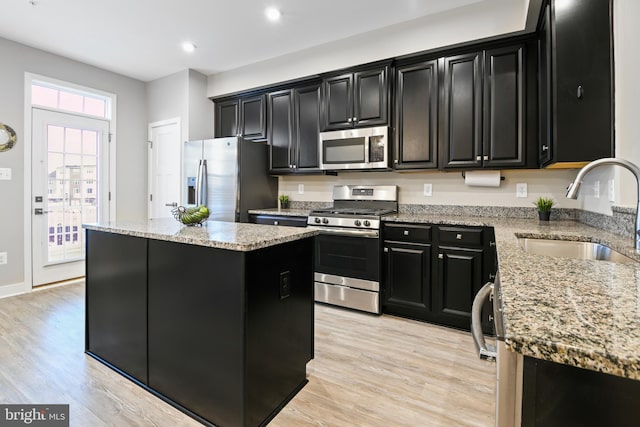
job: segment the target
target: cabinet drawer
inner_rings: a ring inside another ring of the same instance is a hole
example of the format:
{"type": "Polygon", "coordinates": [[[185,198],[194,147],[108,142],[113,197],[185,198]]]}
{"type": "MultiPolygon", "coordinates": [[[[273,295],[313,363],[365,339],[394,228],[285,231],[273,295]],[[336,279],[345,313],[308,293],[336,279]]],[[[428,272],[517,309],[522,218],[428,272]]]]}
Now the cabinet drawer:
{"type": "Polygon", "coordinates": [[[460,246],[461,245],[482,246],[483,240],[483,229],[479,228],[453,227],[439,227],[439,242],[440,244],[460,246]]]}
{"type": "Polygon", "coordinates": [[[383,231],[383,239],[403,242],[426,243],[432,242],[432,226],[428,225],[418,225],[396,224],[385,224],[383,231]]]}
{"type": "Polygon", "coordinates": [[[260,215],[252,215],[249,221],[257,224],[276,225],[286,226],[303,227],[307,226],[307,217],[287,216],[282,216],[260,215]]]}

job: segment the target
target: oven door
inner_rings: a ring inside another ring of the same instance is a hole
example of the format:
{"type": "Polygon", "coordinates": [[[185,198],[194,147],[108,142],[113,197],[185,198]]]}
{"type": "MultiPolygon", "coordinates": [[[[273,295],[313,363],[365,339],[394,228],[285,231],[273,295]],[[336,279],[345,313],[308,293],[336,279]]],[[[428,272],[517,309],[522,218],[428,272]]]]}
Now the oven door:
{"type": "Polygon", "coordinates": [[[364,280],[378,283],[380,274],[380,247],[379,234],[377,230],[368,230],[364,231],[352,230],[320,229],[320,234],[315,237],[315,273],[364,280]]]}

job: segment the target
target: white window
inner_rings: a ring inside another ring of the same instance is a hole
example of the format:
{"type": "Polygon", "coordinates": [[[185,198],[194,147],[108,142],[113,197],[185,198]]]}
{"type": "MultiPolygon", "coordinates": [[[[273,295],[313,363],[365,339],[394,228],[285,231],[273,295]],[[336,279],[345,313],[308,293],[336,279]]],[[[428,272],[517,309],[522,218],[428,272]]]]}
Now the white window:
{"type": "Polygon", "coordinates": [[[102,118],[110,118],[110,114],[111,110],[110,105],[110,98],[73,90],[69,88],[63,88],[52,84],[34,80],[32,83],[31,93],[32,99],[31,98],[32,105],[45,107],[102,118]]]}

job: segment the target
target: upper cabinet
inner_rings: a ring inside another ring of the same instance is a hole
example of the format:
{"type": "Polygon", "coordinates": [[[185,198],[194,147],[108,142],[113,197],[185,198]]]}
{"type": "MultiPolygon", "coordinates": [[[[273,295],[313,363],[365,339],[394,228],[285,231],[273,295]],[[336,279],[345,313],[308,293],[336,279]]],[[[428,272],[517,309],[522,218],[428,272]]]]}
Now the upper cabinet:
{"type": "Polygon", "coordinates": [[[442,58],[444,73],[441,125],[441,137],[443,145],[443,169],[462,168],[469,169],[478,168],[507,168],[527,166],[526,128],[525,117],[527,113],[526,95],[526,45],[518,44],[442,58]]]}
{"type": "Polygon", "coordinates": [[[437,59],[428,61],[396,67],[395,125],[396,127],[394,151],[394,169],[422,169],[437,168],[438,142],[438,96],[439,92],[437,59]]]}
{"type": "Polygon", "coordinates": [[[389,87],[388,82],[389,66],[385,67],[355,72],[327,78],[323,80],[322,127],[322,131],[330,130],[347,129],[355,127],[375,126],[388,124],[389,96],[389,87]]]}
{"type": "Polygon", "coordinates": [[[611,157],[613,153],[612,65],[611,0],[584,0],[577,2],[558,1],[554,0],[549,2],[543,10],[540,32],[540,137],[539,152],[541,165],[562,162],[572,163],[589,161],[604,157],[611,157]]]}
{"type": "Polygon", "coordinates": [[[236,98],[228,100],[215,102],[215,137],[225,137],[240,136],[249,140],[266,140],[266,95],[259,95],[257,96],[236,98]]]}
{"type": "Polygon", "coordinates": [[[270,146],[270,172],[276,174],[299,172],[307,172],[318,169],[318,148],[320,104],[320,83],[268,93],[268,142],[270,146]]]}

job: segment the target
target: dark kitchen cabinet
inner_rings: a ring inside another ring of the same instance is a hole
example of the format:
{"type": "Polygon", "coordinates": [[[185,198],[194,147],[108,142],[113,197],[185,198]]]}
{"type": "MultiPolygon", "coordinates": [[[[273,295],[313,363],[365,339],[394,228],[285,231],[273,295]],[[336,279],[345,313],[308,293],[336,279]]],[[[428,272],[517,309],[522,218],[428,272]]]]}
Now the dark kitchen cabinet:
{"type": "MultiPolygon", "coordinates": [[[[493,228],[483,227],[451,226],[422,224],[384,223],[383,228],[383,259],[382,312],[412,318],[468,330],[470,329],[471,309],[473,299],[484,283],[494,280],[496,271],[495,242],[493,228]]],[[[487,302],[483,308],[482,319],[482,326],[485,333],[492,334],[492,305],[487,302]]]]}
{"type": "Polygon", "coordinates": [[[443,146],[443,165],[445,169],[462,168],[466,169],[523,167],[526,163],[526,154],[525,115],[527,111],[525,96],[526,80],[525,67],[526,49],[524,44],[518,44],[443,58],[444,80],[441,130],[443,146]]]}
{"type": "Polygon", "coordinates": [[[248,140],[262,140],[266,139],[266,98],[265,95],[237,98],[215,102],[215,137],[227,137],[240,136],[248,140]]]}
{"type": "Polygon", "coordinates": [[[432,226],[397,224],[385,224],[383,231],[383,278],[385,282],[382,292],[382,312],[424,320],[430,320],[431,302],[432,262],[432,226]]]}
{"type": "Polygon", "coordinates": [[[438,105],[439,99],[438,70],[437,59],[413,64],[401,66],[396,68],[395,122],[396,130],[395,134],[394,161],[393,169],[427,169],[438,168],[438,105]]]}
{"type": "Polygon", "coordinates": [[[578,2],[561,2],[552,0],[543,10],[539,35],[540,51],[540,136],[539,149],[540,165],[545,166],[554,163],[582,163],[605,157],[610,157],[614,154],[613,136],[612,13],[610,0],[585,0],[578,2]]]}
{"type": "Polygon", "coordinates": [[[388,82],[389,66],[380,68],[360,71],[327,78],[323,80],[322,131],[330,130],[347,129],[354,127],[388,125],[389,95],[389,86],[388,82]]]}
{"type": "Polygon", "coordinates": [[[270,166],[271,173],[282,173],[301,172],[318,169],[318,156],[319,121],[320,107],[320,84],[314,84],[308,86],[278,91],[268,94],[268,141],[271,147],[270,166]]]}
{"type": "Polygon", "coordinates": [[[307,217],[305,216],[274,215],[260,214],[249,214],[249,222],[252,223],[270,225],[290,226],[299,227],[307,227],[307,217]]]}
{"type": "Polygon", "coordinates": [[[85,351],[102,359],[142,383],[147,384],[147,240],[142,238],[87,230],[86,307],[86,330],[85,351]]]}
{"type": "Polygon", "coordinates": [[[215,103],[215,129],[214,133],[215,137],[232,137],[238,135],[239,109],[239,99],[231,99],[233,100],[220,101],[215,103]]]}

